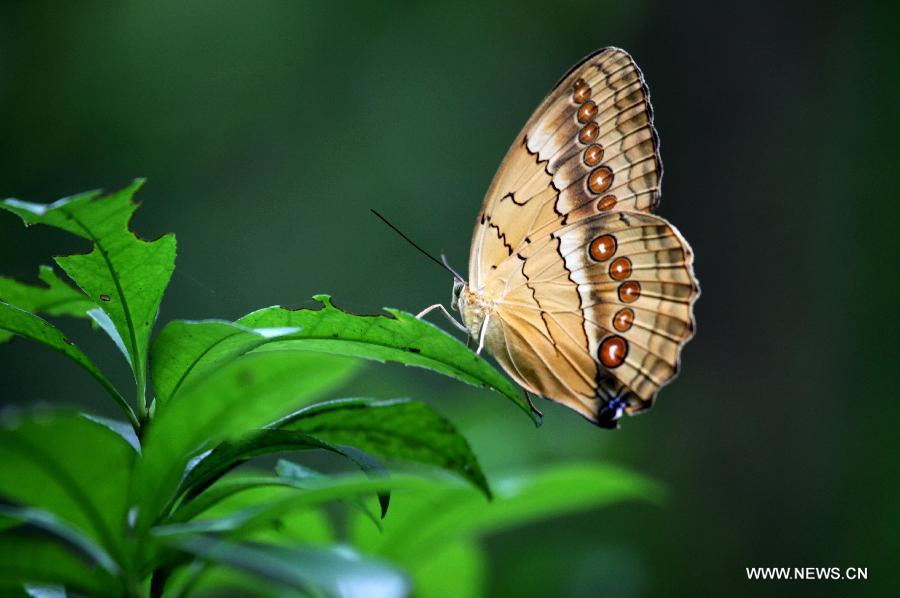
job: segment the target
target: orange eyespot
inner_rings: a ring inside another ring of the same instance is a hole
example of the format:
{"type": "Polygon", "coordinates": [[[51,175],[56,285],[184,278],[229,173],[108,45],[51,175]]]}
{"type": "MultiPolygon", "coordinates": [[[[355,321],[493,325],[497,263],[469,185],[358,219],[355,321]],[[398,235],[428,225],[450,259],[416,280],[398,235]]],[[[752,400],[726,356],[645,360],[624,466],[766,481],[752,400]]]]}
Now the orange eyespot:
{"type": "Polygon", "coordinates": [[[612,336],[605,339],[601,344],[599,350],[599,357],[602,364],[608,368],[614,368],[620,366],[624,361],[628,352],[628,343],[621,336],[612,336]]]}
{"type": "Polygon", "coordinates": [[[600,211],[607,211],[612,209],[616,205],[617,201],[616,197],[613,195],[606,195],[599,200],[597,204],[597,209],[600,211]]]}
{"type": "Polygon", "coordinates": [[[601,162],[604,152],[603,147],[597,144],[591,144],[585,151],[583,155],[583,160],[587,166],[595,166],[601,162]]]}
{"type": "Polygon", "coordinates": [[[621,332],[625,332],[633,326],[634,318],[634,311],[629,308],[623,308],[616,313],[613,319],[613,325],[616,330],[621,332]]]}
{"type": "Polygon", "coordinates": [[[624,303],[630,303],[636,301],[640,296],[641,287],[639,283],[635,281],[628,281],[623,283],[619,286],[618,293],[619,299],[624,303]]]}
{"type": "Polygon", "coordinates": [[[599,126],[594,120],[584,126],[579,133],[579,141],[583,144],[588,144],[597,139],[599,132],[599,126]]]}
{"type": "Polygon", "coordinates": [[[580,104],[588,100],[591,96],[591,89],[589,85],[582,80],[579,80],[581,84],[576,84],[573,93],[573,97],[574,101],[580,104]]]}
{"type": "Polygon", "coordinates": [[[589,100],[580,106],[577,113],[578,122],[585,123],[592,120],[597,114],[598,110],[597,106],[593,101],[589,100]]]}
{"type": "Polygon", "coordinates": [[[606,166],[600,166],[590,173],[587,184],[590,191],[596,194],[602,193],[611,187],[613,180],[613,174],[610,168],[606,166]]]}
{"type": "Polygon", "coordinates": [[[609,271],[610,277],[617,281],[623,280],[629,277],[632,272],[632,264],[630,259],[626,257],[620,257],[612,262],[609,271]]]}
{"type": "Polygon", "coordinates": [[[617,245],[616,239],[611,235],[603,235],[593,240],[589,247],[589,255],[596,261],[605,261],[614,255],[617,245]]]}

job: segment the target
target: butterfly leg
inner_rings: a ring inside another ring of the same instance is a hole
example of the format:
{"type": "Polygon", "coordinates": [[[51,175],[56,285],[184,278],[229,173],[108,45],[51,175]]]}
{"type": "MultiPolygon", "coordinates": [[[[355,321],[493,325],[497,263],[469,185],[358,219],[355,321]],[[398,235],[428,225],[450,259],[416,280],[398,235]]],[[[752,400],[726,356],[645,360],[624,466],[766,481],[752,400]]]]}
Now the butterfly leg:
{"type": "Polygon", "coordinates": [[[468,329],[461,323],[456,320],[447,310],[442,304],[434,304],[424,309],[415,316],[418,319],[422,319],[425,315],[438,308],[452,324],[468,335],[468,329]]]}
{"type": "Polygon", "coordinates": [[[529,406],[533,413],[535,413],[540,419],[543,416],[542,411],[538,410],[532,401],[532,397],[531,393],[527,390],[525,390],[525,395],[529,406]]]}
{"type": "Polygon", "coordinates": [[[490,319],[490,313],[484,319],[482,323],[481,329],[479,335],[479,343],[476,352],[479,356],[484,347],[485,339],[488,323],[490,319]]]}

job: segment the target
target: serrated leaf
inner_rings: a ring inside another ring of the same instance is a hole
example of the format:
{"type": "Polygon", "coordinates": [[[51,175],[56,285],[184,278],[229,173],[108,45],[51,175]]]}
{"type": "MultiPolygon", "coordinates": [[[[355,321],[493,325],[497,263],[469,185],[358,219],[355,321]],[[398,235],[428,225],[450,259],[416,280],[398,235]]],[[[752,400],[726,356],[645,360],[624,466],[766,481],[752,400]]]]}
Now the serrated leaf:
{"type": "Polygon", "coordinates": [[[176,399],[160,405],[143,438],[143,454],[135,470],[132,486],[132,498],[141,504],[137,528],[144,530],[163,513],[164,506],[172,501],[186,465],[191,457],[224,441],[240,438],[300,407],[319,398],[342,382],[355,368],[356,362],[338,357],[298,351],[244,355],[179,393],[176,399]]]}
{"type": "Polygon", "coordinates": [[[155,338],[150,350],[152,379],[157,400],[167,401],[192,380],[196,380],[237,357],[275,338],[296,332],[297,328],[275,329],[268,328],[256,330],[221,320],[190,321],[176,320],[168,323],[155,338]]]}
{"type": "Polygon", "coordinates": [[[382,362],[390,361],[428,369],[447,375],[472,385],[492,389],[507,397],[539,424],[540,416],[522,396],[521,391],[497,370],[455,338],[430,323],[397,309],[386,309],[389,315],[356,315],[336,308],[326,294],[313,297],[322,303],[321,308],[292,310],[281,307],[271,307],[254,312],[238,320],[239,324],[250,327],[274,327],[297,326],[302,330],[282,340],[264,345],[257,351],[276,350],[299,345],[312,350],[361,357],[382,362]]]}
{"type": "Polygon", "coordinates": [[[340,399],[317,404],[305,408],[277,423],[277,429],[301,431],[332,444],[353,446],[378,457],[433,465],[455,473],[473,484],[487,496],[491,495],[487,481],[475,455],[464,436],[446,419],[424,403],[408,399],[381,400],[361,399],[340,399]]]}
{"type": "Polygon", "coordinates": [[[288,587],[309,592],[324,592],[329,595],[351,598],[394,598],[407,595],[409,590],[408,582],[403,574],[393,566],[361,556],[348,548],[291,548],[253,543],[230,543],[207,536],[197,536],[190,538],[180,538],[173,543],[181,550],[192,553],[201,558],[224,564],[255,575],[266,581],[279,583],[288,587]]]}
{"type": "Polygon", "coordinates": [[[115,558],[120,554],[128,506],[127,500],[128,478],[137,453],[123,438],[106,427],[74,413],[56,412],[33,412],[23,416],[7,413],[0,432],[0,498],[9,502],[46,511],[85,534],[115,558]]]}
{"type": "MultiPolygon", "coordinates": [[[[32,313],[45,313],[52,316],[59,316],[64,315],[76,317],[87,317],[87,311],[94,307],[93,303],[80,291],[72,287],[61,279],[51,266],[40,266],[38,278],[47,286],[32,285],[4,276],[0,276],[0,301],[13,305],[19,308],[32,313]]],[[[12,336],[10,333],[0,332],[0,343],[12,336]]]]}
{"type": "Polygon", "coordinates": [[[0,207],[19,215],[27,225],[42,224],[57,227],[89,240],[94,245],[90,253],[56,258],[56,262],[87,295],[108,314],[125,343],[134,373],[140,401],[144,401],[146,381],[146,365],[149,339],[162,297],[174,267],[176,248],[175,235],[166,235],[152,242],[141,240],[130,231],[129,222],[138,205],[131,198],[144,182],[138,179],[130,186],[105,196],[92,192],[63,199],[47,205],[7,199],[0,203],[0,207]]]}
{"type": "Polygon", "coordinates": [[[56,327],[39,317],[29,312],[7,304],[0,301],[0,330],[39,342],[68,357],[85,370],[101,384],[121,407],[133,425],[137,427],[137,420],[131,408],[122,396],[112,384],[81,350],[56,327]]]}

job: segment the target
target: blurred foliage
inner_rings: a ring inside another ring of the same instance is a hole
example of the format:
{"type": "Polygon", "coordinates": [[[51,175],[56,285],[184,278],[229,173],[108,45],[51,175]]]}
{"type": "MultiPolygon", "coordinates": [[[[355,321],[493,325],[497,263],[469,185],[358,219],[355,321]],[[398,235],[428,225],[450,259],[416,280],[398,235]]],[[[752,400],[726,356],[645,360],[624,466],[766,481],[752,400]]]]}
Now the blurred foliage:
{"type": "MultiPolygon", "coordinates": [[[[485,593],[504,595],[793,594],[806,588],[745,582],[744,566],[828,564],[869,566],[869,583],[814,585],[813,593],[888,594],[899,584],[894,563],[899,532],[893,367],[898,281],[888,270],[900,254],[893,227],[893,163],[900,132],[896,76],[898,6],[893,3],[753,2],[434,2],[394,6],[357,2],[182,3],[167,0],[151,4],[6,2],[0,5],[0,109],[6,117],[0,163],[0,195],[43,202],[80,188],[116,187],[138,175],[150,177],[144,193],[153,208],[136,213],[136,227],[150,239],[178,230],[179,264],[161,308],[161,318],[236,318],[263,304],[316,305],[307,298],[327,289],[350,311],[375,314],[384,304],[413,312],[449,297],[449,277],[407,248],[368,213],[375,206],[417,240],[463,269],[477,206],[507,146],[552,83],[582,55],[609,44],[632,52],[650,84],[666,170],[660,214],[676,223],[694,248],[704,295],[697,307],[698,335],[685,349],[682,374],[648,415],[626,421],[621,432],[604,435],[563,409],[544,404],[545,426],[536,431],[502,401],[423,372],[388,366],[364,368],[344,387],[346,395],[392,399],[400,392],[439,407],[468,439],[489,479],[506,469],[596,459],[621,463],[663,482],[671,491],[666,510],[636,505],[559,518],[483,538],[477,559],[460,546],[447,549],[484,574],[485,593]]],[[[75,402],[108,416],[116,409],[96,383],[49,351],[23,351],[18,342],[0,345],[5,404],[75,402]]],[[[0,214],[0,273],[34,284],[44,255],[85,251],[85,243],[48,228],[24,232],[14,218],[0,214]]],[[[110,366],[122,357],[83,322],[64,320],[66,331],[120,389],[131,383],[127,373],[110,366]]],[[[310,465],[332,471],[338,461],[312,453],[310,465]]]]}

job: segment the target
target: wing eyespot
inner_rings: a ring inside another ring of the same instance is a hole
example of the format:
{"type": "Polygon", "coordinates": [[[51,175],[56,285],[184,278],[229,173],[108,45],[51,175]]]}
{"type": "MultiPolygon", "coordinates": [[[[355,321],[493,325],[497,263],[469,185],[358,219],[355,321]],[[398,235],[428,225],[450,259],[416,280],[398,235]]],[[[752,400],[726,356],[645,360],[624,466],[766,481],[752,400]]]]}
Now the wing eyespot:
{"type": "Polygon", "coordinates": [[[633,325],[635,316],[634,311],[630,308],[623,308],[616,313],[613,319],[613,327],[620,332],[625,332],[631,329],[633,325]]]}
{"type": "Polygon", "coordinates": [[[587,178],[587,186],[590,192],[594,194],[601,194],[610,188],[613,182],[614,176],[612,171],[609,167],[604,165],[593,170],[587,178]]]}
{"type": "Polygon", "coordinates": [[[589,254],[592,259],[599,262],[607,260],[615,254],[617,247],[617,242],[615,237],[607,234],[596,238],[589,244],[589,254]]]}
{"type": "Polygon", "coordinates": [[[598,144],[593,144],[586,148],[583,154],[583,160],[586,165],[590,167],[598,165],[602,160],[604,154],[604,150],[602,146],[598,144]]]}
{"type": "Polygon", "coordinates": [[[592,100],[589,100],[580,106],[577,112],[577,118],[580,123],[587,123],[592,120],[597,116],[598,110],[597,104],[592,100]]]}
{"type": "Polygon", "coordinates": [[[613,280],[620,281],[627,279],[632,274],[632,261],[627,257],[620,257],[612,262],[609,269],[609,275],[613,280]]]}
{"type": "Polygon", "coordinates": [[[618,289],[618,298],[624,303],[632,303],[636,301],[640,298],[641,290],[641,286],[639,282],[633,281],[628,281],[621,284],[618,289]]]}
{"type": "Polygon", "coordinates": [[[591,87],[582,79],[578,79],[573,86],[573,99],[576,103],[581,104],[583,103],[591,97],[592,93],[591,87]]]}
{"type": "Polygon", "coordinates": [[[595,121],[591,121],[580,129],[578,136],[579,141],[583,144],[587,145],[595,141],[599,135],[599,126],[595,121]]]}
{"type": "Polygon", "coordinates": [[[618,367],[624,362],[629,350],[628,342],[622,336],[609,336],[601,344],[598,353],[600,361],[606,368],[611,369],[618,367]]]}
{"type": "Polygon", "coordinates": [[[610,194],[602,197],[597,203],[597,210],[602,212],[604,211],[608,211],[614,208],[617,202],[616,195],[610,194]]]}

